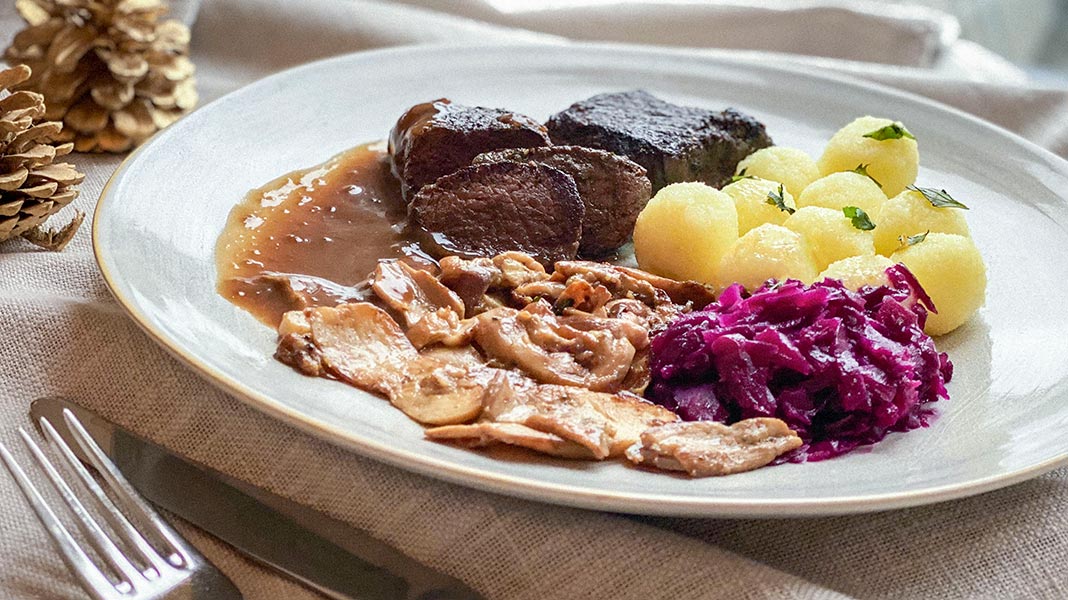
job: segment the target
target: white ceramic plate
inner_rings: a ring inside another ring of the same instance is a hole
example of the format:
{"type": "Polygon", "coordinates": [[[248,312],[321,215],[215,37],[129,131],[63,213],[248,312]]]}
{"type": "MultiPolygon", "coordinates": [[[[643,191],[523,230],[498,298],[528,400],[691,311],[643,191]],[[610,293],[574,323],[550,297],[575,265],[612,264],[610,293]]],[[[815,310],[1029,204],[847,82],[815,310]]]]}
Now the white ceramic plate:
{"type": "Polygon", "coordinates": [[[475,487],[538,500],[621,512],[714,516],[782,516],[860,512],[922,504],[978,493],[1033,477],[1068,461],[1068,299],[1068,203],[1068,163],[1020,138],[951,109],[886,88],[735,59],[689,57],[676,52],[599,46],[408,48],[344,56],[279,73],[206,106],[153,138],[119,168],[100,200],[94,223],[94,242],[99,265],[113,293],[136,321],[157,341],[215,384],[274,416],[365,455],[424,474],[475,487]],[[357,143],[383,138],[400,114],[411,104],[445,96],[462,103],[506,107],[541,119],[595,93],[640,87],[673,102],[716,108],[735,106],[763,119],[776,143],[804,148],[816,157],[831,133],[857,115],[872,114],[903,120],[921,143],[920,185],[942,186],[973,208],[967,216],[988,265],[990,282],[986,306],[968,325],[937,341],[957,365],[950,396],[931,428],[891,435],[873,448],[819,463],[785,465],[722,478],[690,479],[636,470],[619,463],[570,462],[536,458],[504,460],[423,440],[421,428],[385,401],[338,382],[304,377],[272,359],[275,333],[216,294],[213,248],[230,209],[248,190],[298,168],[314,165],[357,143]]]}

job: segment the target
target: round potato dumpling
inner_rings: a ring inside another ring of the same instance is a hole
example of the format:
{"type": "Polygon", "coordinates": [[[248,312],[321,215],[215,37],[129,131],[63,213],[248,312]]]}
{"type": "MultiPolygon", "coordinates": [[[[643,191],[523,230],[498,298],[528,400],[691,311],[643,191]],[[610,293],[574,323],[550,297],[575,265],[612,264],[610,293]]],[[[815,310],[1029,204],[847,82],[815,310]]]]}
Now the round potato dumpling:
{"type": "Polygon", "coordinates": [[[886,198],[882,191],[870,178],[853,172],[832,173],[811,183],[797,199],[798,207],[818,206],[838,210],[848,206],[858,206],[874,219],[886,198]]]}
{"type": "Polygon", "coordinates": [[[987,280],[985,266],[979,251],[971,238],[957,234],[931,233],[922,241],[897,251],[890,257],[890,261],[903,263],[915,276],[932,300],[938,312],[929,314],[925,329],[929,335],[942,335],[955,329],[968,320],[984,303],[987,280]]]}
{"type": "Polygon", "coordinates": [[[862,255],[871,255],[875,253],[873,237],[870,231],[857,229],[841,210],[812,206],[799,209],[784,222],[783,226],[802,235],[811,247],[817,270],[822,270],[832,263],[846,257],[862,255]]]}
{"type": "Polygon", "coordinates": [[[934,233],[950,233],[969,236],[969,229],[962,209],[946,207],[935,207],[918,191],[908,190],[886,201],[880,210],[873,218],[878,223],[874,233],[876,252],[889,256],[902,245],[900,238],[921,234],[928,231],[934,233]]]}
{"type": "Polygon", "coordinates": [[[806,186],[821,176],[816,162],[805,151],[795,148],[780,146],[770,146],[756,151],[745,158],[737,165],[736,174],[743,173],[763,179],[783,183],[787,192],[795,197],[800,194],[806,186]]]}
{"type": "Polygon", "coordinates": [[[889,285],[889,280],[884,271],[895,264],[889,258],[876,254],[848,257],[830,264],[817,278],[817,282],[824,279],[840,280],[847,289],[857,290],[866,285],[874,286],[889,285]]]}
{"type": "Polygon", "coordinates": [[[688,279],[711,284],[719,261],[739,238],[737,213],[733,199],[724,193],[702,183],[688,182],[669,185],[659,190],[638,216],[633,235],[636,259],[641,268],[655,274],[681,280],[688,279]]]}
{"type": "Polygon", "coordinates": [[[769,279],[784,280],[792,277],[810,285],[818,273],[809,245],[800,234],[775,224],[763,224],[753,229],[738,239],[721,261],[716,278],[717,283],[724,287],[733,283],[740,283],[749,291],[755,290],[769,279]]]}
{"type": "Polygon", "coordinates": [[[743,235],[755,227],[767,223],[771,223],[781,225],[790,215],[789,211],[783,210],[768,201],[772,199],[769,194],[778,194],[780,184],[784,188],[782,194],[784,205],[793,210],[797,207],[793,196],[779,182],[756,178],[744,178],[723,187],[722,191],[729,195],[734,201],[737,209],[739,234],[743,235]]]}
{"type": "Polygon", "coordinates": [[[914,183],[918,172],[919,154],[916,140],[908,137],[880,140],[863,136],[896,124],[892,120],[867,116],[863,116],[848,124],[833,135],[817,163],[822,175],[855,169],[860,165],[865,165],[867,173],[880,183],[885,194],[891,196],[898,194],[907,186],[914,183]]]}

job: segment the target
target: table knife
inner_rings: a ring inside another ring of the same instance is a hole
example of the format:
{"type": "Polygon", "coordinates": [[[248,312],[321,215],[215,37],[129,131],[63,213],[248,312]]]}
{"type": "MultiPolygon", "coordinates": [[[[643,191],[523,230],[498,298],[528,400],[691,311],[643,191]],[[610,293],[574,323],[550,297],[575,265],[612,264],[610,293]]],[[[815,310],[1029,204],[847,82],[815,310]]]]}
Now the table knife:
{"type": "Polygon", "coordinates": [[[483,600],[482,596],[460,581],[417,562],[385,543],[341,521],[201,465],[123,429],[91,411],[62,398],[41,398],[31,403],[30,415],[39,428],[41,417],[49,420],[78,454],[81,448],[70,439],[61,411],[71,411],[132,484],[150,502],[190,522],[256,560],[288,575],[331,598],[367,600],[483,600]]]}

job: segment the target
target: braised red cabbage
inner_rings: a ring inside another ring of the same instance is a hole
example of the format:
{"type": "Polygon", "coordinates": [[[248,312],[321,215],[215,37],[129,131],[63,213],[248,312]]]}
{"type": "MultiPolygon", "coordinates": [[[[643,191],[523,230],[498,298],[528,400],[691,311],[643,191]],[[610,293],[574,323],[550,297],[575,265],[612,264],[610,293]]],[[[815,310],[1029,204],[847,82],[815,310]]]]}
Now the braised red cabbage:
{"type": "Polygon", "coordinates": [[[925,427],[934,410],[929,404],[948,397],[945,385],[952,377],[952,365],[946,354],[937,352],[933,340],[922,331],[929,310],[935,311],[933,304],[911,273],[901,264],[887,269],[890,285],[850,290],[834,279],[807,286],[796,280],[768,284],[749,295],[737,284],[726,289],[716,301],[704,309],[679,318],[652,340],[650,398],[688,420],[712,420],[729,423],[752,417],[776,417],[784,420],[806,443],[782,459],[793,462],[822,460],[880,440],[889,432],[925,427]]]}

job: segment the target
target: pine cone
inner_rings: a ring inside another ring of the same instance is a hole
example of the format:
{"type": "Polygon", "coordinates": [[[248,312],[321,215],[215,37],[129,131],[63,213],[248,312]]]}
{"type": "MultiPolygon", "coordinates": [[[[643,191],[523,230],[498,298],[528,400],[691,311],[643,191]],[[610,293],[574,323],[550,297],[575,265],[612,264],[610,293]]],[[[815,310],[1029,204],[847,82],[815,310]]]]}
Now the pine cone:
{"type": "Polygon", "coordinates": [[[64,121],[62,140],[73,141],[77,152],[124,152],[190,111],[197,102],[193,63],[188,59],[189,29],[176,20],[159,21],[168,8],[161,0],[16,0],[16,7],[29,26],[17,34],[4,54],[9,63],[24,63],[32,68],[33,76],[18,88],[43,92],[48,108],[47,118],[64,121]]]}
{"type": "Polygon", "coordinates": [[[56,157],[68,154],[74,148],[72,143],[54,145],[54,139],[61,133],[62,123],[42,120],[46,112],[43,95],[27,91],[7,91],[31,78],[31,69],[24,65],[0,71],[0,241],[20,236],[49,249],[60,250],[69,242],[85,217],[79,211],[72,222],[60,230],[45,231],[41,226],[49,217],[74,200],[78,193],[75,186],[85,178],[69,163],[53,163],[56,157]]]}

